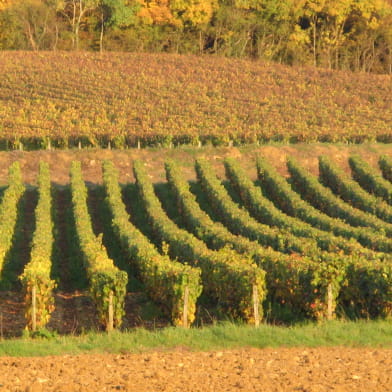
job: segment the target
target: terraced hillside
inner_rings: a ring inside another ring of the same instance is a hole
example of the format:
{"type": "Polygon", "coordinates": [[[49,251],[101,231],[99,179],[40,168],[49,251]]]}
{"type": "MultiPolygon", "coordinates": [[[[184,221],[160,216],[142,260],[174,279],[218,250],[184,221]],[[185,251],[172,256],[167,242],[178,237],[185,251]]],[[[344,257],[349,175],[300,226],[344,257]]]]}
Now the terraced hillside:
{"type": "Polygon", "coordinates": [[[338,317],[361,318],[389,317],[392,311],[392,204],[389,197],[392,184],[388,179],[392,169],[391,156],[373,155],[371,162],[352,153],[343,167],[340,161],[322,154],[319,158],[319,169],[291,156],[287,160],[287,175],[283,176],[275,161],[259,152],[255,155],[211,159],[200,156],[187,160],[167,158],[159,169],[166,179],[156,182],[156,169],[148,159],[133,159],[121,168],[108,159],[93,162],[100,174],[93,182],[87,173],[88,166],[76,160],[65,169],[70,177],[63,185],[54,180],[44,154],[36,153],[36,162],[42,158],[39,170],[33,171],[36,179],[28,184],[22,182],[23,171],[28,169],[24,160],[22,170],[17,160],[9,167],[8,185],[3,188],[0,201],[1,231],[1,282],[0,311],[2,315],[2,334],[19,334],[24,326],[34,330],[47,325],[64,333],[99,327],[109,329],[154,323],[184,326],[213,319],[238,319],[257,325],[263,320],[270,322],[290,322],[307,319],[320,320],[338,317]],[[250,166],[257,177],[248,176],[250,166]],[[193,171],[193,181],[189,181],[188,171],[193,171]],[[380,166],[374,165],[377,156],[380,166]]]}
{"type": "Polygon", "coordinates": [[[337,142],[392,141],[392,76],[356,74],[311,68],[296,68],[261,62],[218,58],[168,55],[162,54],[68,53],[0,52],[0,136],[2,149],[28,149],[75,146],[115,146],[119,147],[168,146],[183,144],[235,145],[273,141],[308,142],[321,141],[337,142]]]}

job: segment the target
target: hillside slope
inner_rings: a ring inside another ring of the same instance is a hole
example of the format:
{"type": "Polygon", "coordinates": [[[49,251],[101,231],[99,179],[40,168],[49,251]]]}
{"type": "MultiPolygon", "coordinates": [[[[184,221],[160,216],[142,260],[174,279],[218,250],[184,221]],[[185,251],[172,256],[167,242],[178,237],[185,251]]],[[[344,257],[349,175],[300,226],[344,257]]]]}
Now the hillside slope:
{"type": "Polygon", "coordinates": [[[213,143],[221,145],[271,141],[326,141],[335,142],[392,141],[392,76],[356,74],[312,68],[298,68],[245,60],[158,54],[83,53],[49,52],[0,52],[0,138],[3,149],[18,147],[21,139],[25,148],[46,147],[50,136],[52,145],[64,146],[81,144],[107,146],[109,141],[119,147],[142,145],[157,145],[213,143]]]}

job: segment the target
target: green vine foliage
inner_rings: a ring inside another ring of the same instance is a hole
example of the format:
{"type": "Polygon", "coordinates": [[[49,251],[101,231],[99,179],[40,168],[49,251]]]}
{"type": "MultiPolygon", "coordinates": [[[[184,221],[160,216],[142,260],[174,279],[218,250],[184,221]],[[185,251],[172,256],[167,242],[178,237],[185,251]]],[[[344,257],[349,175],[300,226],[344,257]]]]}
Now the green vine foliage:
{"type": "Polygon", "coordinates": [[[40,162],[38,181],[38,187],[39,197],[35,212],[36,225],[32,241],[32,248],[29,263],[25,266],[23,274],[20,277],[24,288],[26,299],[26,305],[25,315],[27,322],[27,327],[31,329],[33,326],[33,306],[32,291],[34,287],[36,291],[36,306],[35,310],[36,320],[36,328],[42,328],[46,326],[54,309],[54,302],[53,291],[56,285],[51,278],[53,240],[53,224],[51,214],[51,187],[49,165],[44,162],[40,162]]]}
{"type": "Polygon", "coordinates": [[[375,262],[368,260],[358,260],[347,266],[346,276],[343,284],[343,288],[340,294],[339,301],[344,307],[346,314],[356,317],[369,318],[392,317],[392,264],[384,262],[375,262]]]}
{"type": "Polygon", "coordinates": [[[320,183],[317,178],[308,172],[297,163],[292,157],[287,160],[287,166],[291,175],[291,179],[295,187],[301,194],[303,198],[307,200],[320,210],[333,217],[342,219],[351,225],[357,227],[368,227],[387,234],[388,236],[392,236],[392,224],[383,221],[372,215],[352,207],[334,195],[331,190],[320,183]]]}
{"type": "MultiPolygon", "coordinates": [[[[259,156],[257,159],[257,168],[259,181],[263,190],[274,203],[278,207],[289,215],[296,217],[320,229],[349,239],[354,238],[363,246],[372,250],[383,252],[390,252],[392,249],[392,245],[386,237],[371,228],[357,227],[350,226],[341,219],[331,217],[322,212],[303,200],[299,194],[293,190],[289,184],[282,176],[277,173],[276,169],[263,158],[259,156]]],[[[367,251],[365,256],[370,258],[379,257],[372,251],[367,251]]],[[[311,181],[318,181],[314,179],[311,181]]]]}
{"type": "Polygon", "coordinates": [[[390,156],[382,155],[379,159],[378,163],[382,173],[383,177],[391,183],[392,183],[392,159],[390,156]]]}
{"type": "Polygon", "coordinates": [[[245,210],[240,208],[231,198],[221,182],[217,177],[206,160],[198,158],[195,165],[197,176],[207,197],[218,217],[218,219],[228,226],[230,230],[236,234],[245,236],[252,240],[258,241],[261,245],[270,246],[275,250],[284,252],[289,254],[294,252],[302,254],[317,252],[317,243],[312,239],[301,239],[291,234],[288,230],[275,228],[258,222],[245,210]]]}
{"type": "Polygon", "coordinates": [[[189,230],[196,236],[207,244],[211,249],[221,249],[228,245],[232,246],[235,251],[249,257],[266,272],[266,284],[267,296],[263,307],[269,312],[268,317],[275,320],[281,320],[285,317],[297,318],[313,317],[313,305],[316,300],[317,292],[315,294],[311,282],[313,273],[319,265],[309,258],[294,254],[290,255],[275,251],[269,247],[264,247],[255,241],[251,241],[247,238],[232,233],[219,222],[213,221],[200,207],[196,200],[195,195],[190,192],[189,185],[184,179],[178,165],[172,160],[166,160],[165,165],[167,179],[175,196],[179,210],[189,230]]]}
{"type": "Polygon", "coordinates": [[[17,209],[18,203],[25,189],[23,184],[19,162],[15,162],[9,167],[8,186],[4,192],[0,206],[0,278],[3,269],[6,256],[11,246],[17,219],[18,207],[17,209]]]}
{"type": "Polygon", "coordinates": [[[373,168],[359,156],[354,155],[349,158],[349,162],[352,172],[353,178],[365,189],[369,192],[383,199],[390,205],[392,205],[392,184],[387,180],[374,168],[373,168]]]}
{"type": "Polygon", "coordinates": [[[162,309],[170,318],[174,325],[181,327],[184,323],[184,302],[186,289],[188,290],[187,317],[187,323],[191,323],[195,320],[196,306],[197,300],[202,291],[201,278],[201,272],[199,268],[193,267],[170,260],[169,256],[160,254],[154,246],[131,222],[122,199],[120,186],[118,182],[118,172],[111,161],[104,161],[103,166],[103,176],[107,199],[112,215],[112,225],[124,248],[129,258],[129,262],[135,266],[139,276],[145,285],[149,295],[162,309]]]}
{"type": "Polygon", "coordinates": [[[98,312],[100,320],[105,326],[108,326],[108,308],[111,295],[113,299],[113,307],[114,327],[120,327],[124,313],[124,303],[128,278],[126,272],[119,270],[108,256],[101,237],[94,234],[87,206],[87,190],[82,177],[81,163],[77,161],[73,161],[71,168],[71,180],[72,202],[77,234],[82,252],[89,281],[89,288],[91,295],[95,302],[98,312]]]}
{"type": "MultiPolygon", "coordinates": [[[[326,297],[328,289],[328,285],[332,285],[333,307],[338,307],[344,314],[354,317],[385,317],[390,315],[392,302],[391,289],[391,270],[392,262],[389,254],[365,251],[342,257],[338,254],[329,253],[316,271],[311,283],[320,294],[312,306],[317,317],[323,317],[326,313],[326,297]]],[[[257,159],[258,173],[261,184],[270,197],[286,212],[326,230],[338,227],[340,234],[351,231],[357,235],[359,240],[367,234],[365,229],[352,228],[338,219],[327,217],[302,200],[298,194],[294,192],[288,184],[267,161],[260,157],[257,159]]],[[[377,243],[382,248],[382,242],[387,242],[388,238],[369,233],[368,242],[377,243]]]]}
{"type": "Polygon", "coordinates": [[[354,239],[348,240],[342,237],[338,237],[328,232],[323,231],[313,227],[309,224],[286,214],[275,206],[274,203],[264,196],[261,191],[260,187],[255,186],[235,159],[228,157],[225,161],[226,174],[232,184],[239,194],[241,199],[248,209],[259,221],[267,223],[268,225],[275,226],[289,230],[293,235],[301,237],[311,238],[315,239],[319,248],[325,251],[338,252],[342,251],[347,254],[363,251],[363,247],[354,239]]]}
{"type": "Polygon", "coordinates": [[[165,213],[155,193],[151,182],[141,161],[134,161],[134,172],[137,186],[147,214],[156,234],[160,241],[169,244],[169,253],[171,257],[176,257],[201,268],[203,287],[207,295],[214,299],[226,314],[233,318],[241,318],[250,323],[254,322],[253,287],[256,286],[259,293],[257,306],[259,315],[262,316],[262,303],[265,298],[266,291],[265,286],[265,272],[254,264],[231,249],[225,248],[218,251],[209,250],[205,244],[190,233],[179,228],[165,213]]]}
{"type": "Polygon", "coordinates": [[[378,218],[392,224],[392,207],[383,200],[372,195],[367,192],[355,181],[345,174],[343,170],[333,163],[330,159],[325,156],[321,156],[319,159],[319,175],[320,179],[324,185],[329,187],[332,191],[343,199],[347,203],[366,212],[376,215],[378,218]]]}
{"type": "MultiPolygon", "coordinates": [[[[339,250],[334,254],[310,246],[304,247],[302,257],[295,264],[291,261],[295,266],[294,271],[294,280],[303,290],[302,294],[304,298],[300,302],[295,304],[298,309],[304,310],[307,315],[317,319],[324,319],[328,314],[323,310],[327,308],[328,302],[325,293],[330,282],[332,282],[334,287],[332,302],[333,302],[332,313],[336,307],[336,299],[340,290],[340,283],[343,277],[336,278],[333,266],[335,262],[343,264],[346,256],[339,250]],[[305,260],[303,256],[308,256],[305,260]],[[308,292],[312,293],[310,296],[308,292]]],[[[214,206],[217,206],[217,210],[226,216],[225,222],[234,227],[234,219],[241,219],[242,224],[247,223],[245,211],[238,208],[230,198],[226,191],[206,161],[198,160],[197,165],[198,176],[204,186],[203,188],[209,196],[209,199],[214,206]]],[[[307,239],[298,237],[290,235],[297,240],[306,243],[307,239]]],[[[344,268],[339,268],[339,273],[344,276],[344,268]]],[[[241,182],[245,176],[241,174],[237,180],[241,182]]],[[[291,288],[291,295],[299,291],[291,288]]],[[[291,283],[291,276],[286,276],[288,282],[291,283]]],[[[270,267],[267,271],[271,271],[270,267]]]]}

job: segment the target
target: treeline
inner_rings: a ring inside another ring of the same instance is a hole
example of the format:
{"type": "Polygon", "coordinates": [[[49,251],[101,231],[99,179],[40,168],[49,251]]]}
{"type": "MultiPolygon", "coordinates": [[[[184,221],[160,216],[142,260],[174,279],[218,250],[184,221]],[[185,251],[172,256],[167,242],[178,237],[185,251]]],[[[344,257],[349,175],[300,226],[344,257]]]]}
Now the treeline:
{"type": "Polygon", "coordinates": [[[166,52],[194,54],[215,54],[232,57],[248,57],[295,65],[310,64],[328,68],[383,73],[392,73],[392,0],[170,0],[0,0],[0,50],[100,50],[166,52]]]}

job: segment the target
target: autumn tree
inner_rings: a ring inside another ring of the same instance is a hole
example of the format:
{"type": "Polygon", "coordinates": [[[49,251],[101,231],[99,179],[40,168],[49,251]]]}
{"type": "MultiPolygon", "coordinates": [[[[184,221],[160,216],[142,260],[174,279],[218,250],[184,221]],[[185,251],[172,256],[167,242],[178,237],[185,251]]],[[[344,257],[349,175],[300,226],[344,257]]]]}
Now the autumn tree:
{"type": "Polygon", "coordinates": [[[178,26],[179,24],[178,20],[175,17],[170,7],[170,0],[140,0],[140,9],[138,13],[138,17],[147,25],[167,25],[178,26]]]}
{"type": "Polygon", "coordinates": [[[104,32],[106,27],[115,28],[120,28],[129,26],[134,23],[135,18],[139,7],[137,5],[131,6],[127,6],[124,0],[100,0],[97,7],[98,12],[100,15],[100,51],[103,52],[103,40],[104,32]]]}
{"type": "MultiPolygon", "coordinates": [[[[56,45],[57,32],[56,28],[57,24],[55,10],[51,0],[44,1],[40,0],[17,0],[8,3],[3,12],[3,23],[13,26],[13,32],[17,34],[13,39],[27,44],[22,44],[24,49],[30,48],[35,51],[42,49],[53,49],[56,45]]],[[[7,33],[12,35],[12,32],[7,33]]]]}
{"type": "Polygon", "coordinates": [[[283,1],[267,0],[233,0],[220,2],[219,7],[214,20],[215,34],[214,41],[214,51],[219,53],[220,47],[224,47],[224,53],[229,55],[242,56],[250,54],[253,56],[283,62],[287,54],[287,44],[290,39],[295,38],[300,41],[301,29],[296,29],[295,26],[298,18],[296,12],[295,1],[287,0],[283,1]]]}
{"type": "Polygon", "coordinates": [[[369,72],[375,70],[379,72],[386,71],[392,74],[392,8],[387,1],[380,0],[357,0],[355,7],[355,12],[353,16],[353,41],[347,48],[350,52],[350,68],[357,70],[369,72]]]}
{"type": "Polygon", "coordinates": [[[378,57],[375,51],[377,39],[380,39],[380,28],[387,19],[392,7],[385,0],[302,0],[302,14],[300,22],[303,29],[309,31],[309,40],[311,44],[314,66],[321,65],[331,68],[342,68],[348,63],[352,67],[352,55],[356,58],[356,69],[362,68],[360,64],[366,57],[365,63],[369,63],[370,57],[373,61],[378,57]]]}
{"type": "Polygon", "coordinates": [[[309,64],[331,68],[371,72],[392,72],[392,0],[172,0],[0,0],[0,49],[81,49],[103,50],[104,44],[107,49],[118,50],[171,51],[186,53],[213,53],[226,56],[259,58],[289,64],[309,64]]]}

